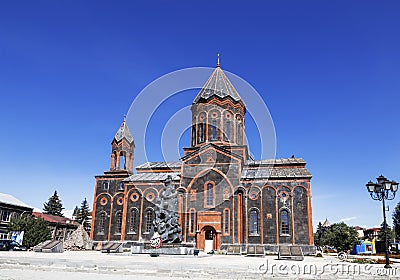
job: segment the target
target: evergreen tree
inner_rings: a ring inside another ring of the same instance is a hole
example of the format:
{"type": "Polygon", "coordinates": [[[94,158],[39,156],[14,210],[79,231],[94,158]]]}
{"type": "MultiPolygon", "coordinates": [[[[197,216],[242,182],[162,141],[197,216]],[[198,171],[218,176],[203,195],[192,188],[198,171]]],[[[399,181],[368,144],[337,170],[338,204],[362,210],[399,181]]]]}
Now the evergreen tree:
{"type": "Polygon", "coordinates": [[[81,224],[82,224],[84,228],[86,231],[90,231],[90,226],[88,218],[90,209],[87,201],[85,197],[84,201],[82,201],[81,206],[77,215],[76,221],[81,224]]]}
{"type": "Polygon", "coordinates": [[[395,236],[396,241],[399,241],[400,239],[400,201],[396,206],[394,211],[393,212],[392,216],[393,220],[393,229],[395,236]]]}
{"type": "Polygon", "coordinates": [[[43,210],[45,214],[49,214],[63,217],[62,210],[64,210],[62,203],[58,196],[57,191],[55,191],[53,195],[53,196],[50,197],[47,203],[44,203],[44,205],[43,210]]]}
{"type": "Polygon", "coordinates": [[[323,236],[324,230],[322,226],[322,224],[320,221],[318,224],[316,233],[314,235],[314,244],[317,246],[322,246],[323,244],[323,236]]]}
{"type": "Polygon", "coordinates": [[[23,215],[23,216],[10,219],[9,227],[10,231],[24,231],[23,244],[25,246],[28,248],[35,246],[40,243],[47,240],[51,239],[51,233],[47,223],[44,219],[40,218],[35,218],[30,215],[23,215]]]}
{"type": "Polygon", "coordinates": [[[72,215],[72,219],[76,221],[79,214],[79,209],[77,205],[74,210],[72,215]]]}

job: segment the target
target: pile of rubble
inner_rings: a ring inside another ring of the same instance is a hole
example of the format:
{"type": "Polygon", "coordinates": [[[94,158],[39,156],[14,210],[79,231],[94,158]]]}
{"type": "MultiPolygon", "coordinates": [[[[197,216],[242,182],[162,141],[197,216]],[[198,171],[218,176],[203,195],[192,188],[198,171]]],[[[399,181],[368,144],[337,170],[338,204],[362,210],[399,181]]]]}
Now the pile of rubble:
{"type": "Polygon", "coordinates": [[[89,237],[88,233],[87,233],[82,225],[80,225],[66,240],[63,245],[65,250],[91,250],[93,245],[92,242],[89,237]]]}

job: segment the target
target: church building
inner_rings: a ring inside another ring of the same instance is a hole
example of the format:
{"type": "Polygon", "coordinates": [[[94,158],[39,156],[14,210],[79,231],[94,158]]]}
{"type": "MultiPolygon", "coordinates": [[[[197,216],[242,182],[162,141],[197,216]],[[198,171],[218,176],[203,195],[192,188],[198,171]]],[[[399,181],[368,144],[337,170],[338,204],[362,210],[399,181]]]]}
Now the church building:
{"type": "Polygon", "coordinates": [[[119,128],[112,142],[110,169],[102,175],[95,176],[94,200],[91,233],[91,240],[98,241],[144,242],[149,240],[155,215],[154,203],[165,187],[164,182],[171,175],[173,185],[178,193],[178,205],[177,209],[182,232],[182,243],[194,243],[197,248],[205,251],[225,249],[230,245],[239,245],[244,246],[254,244],[263,245],[267,249],[276,248],[280,244],[292,244],[301,245],[304,249],[313,247],[313,236],[310,180],[312,176],[306,167],[306,162],[300,158],[290,158],[254,160],[249,157],[248,147],[245,141],[245,120],[246,106],[239,94],[226,76],[218,63],[215,69],[192,103],[191,146],[184,148],[184,156],[175,162],[147,162],[136,167],[134,173],[134,141],[125,119],[119,128]]]}

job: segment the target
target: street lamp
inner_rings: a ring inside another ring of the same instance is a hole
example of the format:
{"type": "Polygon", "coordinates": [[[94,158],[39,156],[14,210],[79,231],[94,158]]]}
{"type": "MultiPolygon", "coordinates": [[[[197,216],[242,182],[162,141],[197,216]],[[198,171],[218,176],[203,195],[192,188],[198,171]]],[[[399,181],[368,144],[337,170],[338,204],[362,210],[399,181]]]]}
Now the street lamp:
{"type": "Polygon", "coordinates": [[[385,200],[392,200],[395,198],[395,194],[398,189],[399,183],[394,181],[390,181],[381,174],[377,179],[377,183],[370,181],[366,184],[367,189],[372,199],[382,201],[383,206],[384,228],[385,255],[386,263],[384,267],[387,268],[391,268],[389,261],[388,241],[387,238],[387,229],[385,205],[385,200]]]}

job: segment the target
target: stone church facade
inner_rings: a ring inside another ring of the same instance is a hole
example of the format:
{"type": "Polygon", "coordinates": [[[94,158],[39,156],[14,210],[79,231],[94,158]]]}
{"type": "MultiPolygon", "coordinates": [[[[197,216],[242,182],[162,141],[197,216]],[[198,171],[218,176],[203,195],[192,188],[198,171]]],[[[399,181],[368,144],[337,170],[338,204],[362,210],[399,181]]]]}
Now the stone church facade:
{"type": "Polygon", "coordinates": [[[134,140],[124,119],[112,142],[110,170],[101,175],[95,176],[96,181],[95,185],[91,239],[95,241],[118,241],[145,242],[149,240],[152,229],[156,199],[162,191],[167,176],[171,176],[173,184],[178,193],[178,214],[184,243],[195,243],[197,248],[207,251],[223,249],[230,245],[262,244],[273,249],[280,244],[297,244],[310,249],[313,245],[313,238],[310,175],[303,158],[290,158],[259,160],[250,159],[245,141],[245,118],[246,108],[240,96],[218,64],[214,71],[193,102],[192,107],[191,147],[184,148],[184,155],[178,162],[147,162],[136,167],[136,173],[133,174],[134,140]]]}

